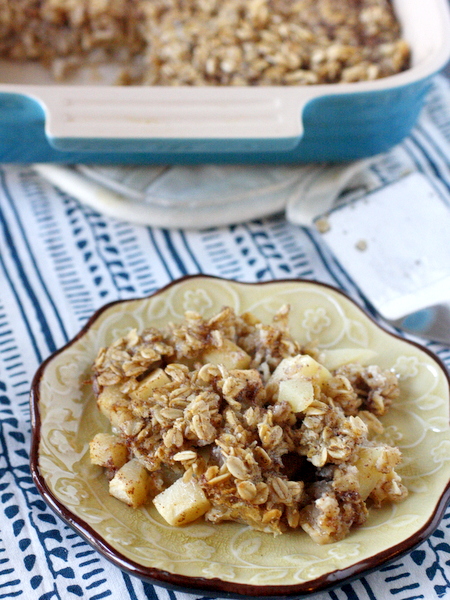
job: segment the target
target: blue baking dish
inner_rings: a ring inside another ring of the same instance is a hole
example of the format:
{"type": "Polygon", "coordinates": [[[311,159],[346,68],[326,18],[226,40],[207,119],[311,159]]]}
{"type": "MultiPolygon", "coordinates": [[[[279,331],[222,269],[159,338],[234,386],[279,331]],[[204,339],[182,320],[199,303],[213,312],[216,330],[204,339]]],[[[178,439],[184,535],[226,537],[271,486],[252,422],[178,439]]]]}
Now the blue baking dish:
{"type": "Polygon", "coordinates": [[[387,150],[402,140],[411,130],[420,112],[433,75],[445,66],[450,57],[450,12],[447,0],[396,0],[394,7],[412,52],[412,67],[399,74],[373,81],[344,84],[273,87],[160,87],[56,84],[36,68],[0,64],[0,162],[41,162],[117,164],[277,163],[295,163],[315,161],[346,161],[370,156],[387,150]]]}

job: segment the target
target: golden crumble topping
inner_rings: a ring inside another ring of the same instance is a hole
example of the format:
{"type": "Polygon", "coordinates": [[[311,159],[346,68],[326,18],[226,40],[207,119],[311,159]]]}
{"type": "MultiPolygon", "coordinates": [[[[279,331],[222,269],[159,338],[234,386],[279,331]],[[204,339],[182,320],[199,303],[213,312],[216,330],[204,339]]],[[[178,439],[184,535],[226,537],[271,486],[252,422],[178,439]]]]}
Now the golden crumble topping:
{"type": "Polygon", "coordinates": [[[118,83],[161,85],[289,85],[349,82],[375,79],[391,75],[408,68],[410,54],[408,44],[402,39],[399,25],[389,0],[56,0],[0,0],[0,52],[2,56],[20,60],[38,60],[50,66],[56,79],[64,79],[71,71],[87,64],[97,65],[112,62],[123,66],[118,83]]]}
{"type": "Polygon", "coordinates": [[[346,364],[329,371],[318,350],[298,343],[288,331],[288,306],[283,306],[268,326],[248,313],[237,315],[227,306],[209,320],[189,311],[183,323],[170,324],[161,331],[151,327],[140,333],[134,330],[100,351],[93,366],[93,382],[99,408],[111,423],[112,433],[99,432],[91,442],[91,462],[106,468],[111,494],[133,507],[152,501],[163,518],[172,525],[181,525],[201,517],[213,523],[229,520],[247,524],[257,530],[278,534],[291,529],[304,529],[318,544],[340,540],[366,520],[368,505],[402,501],[408,494],[395,470],[401,459],[399,449],[370,440],[371,433],[380,433],[383,427],[379,420],[399,394],[396,375],[374,365],[346,364]]]}

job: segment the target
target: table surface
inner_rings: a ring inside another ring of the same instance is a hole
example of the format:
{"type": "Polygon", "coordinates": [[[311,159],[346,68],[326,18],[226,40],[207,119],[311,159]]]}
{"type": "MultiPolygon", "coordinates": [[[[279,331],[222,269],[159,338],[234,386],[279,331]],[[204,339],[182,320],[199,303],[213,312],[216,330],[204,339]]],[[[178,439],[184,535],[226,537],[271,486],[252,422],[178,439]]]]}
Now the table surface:
{"type": "MultiPolygon", "coordinates": [[[[162,230],[112,220],[79,203],[76,198],[53,188],[26,165],[0,165],[0,502],[1,506],[0,573],[0,598],[20,597],[31,600],[70,599],[171,600],[198,597],[157,588],[125,573],[109,563],[46,506],[33,484],[29,470],[30,425],[29,394],[32,379],[40,363],[74,336],[97,308],[112,300],[148,295],[171,281],[187,274],[203,273],[244,281],[263,281],[286,278],[316,279],[343,289],[377,318],[369,302],[328,252],[317,230],[290,224],[282,214],[232,226],[198,231],[162,230]]],[[[433,535],[416,549],[389,565],[345,585],[314,596],[314,600],[404,600],[450,598],[450,513],[449,509],[433,535]]],[[[419,122],[407,140],[384,155],[375,158],[366,169],[372,183],[387,185],[413,169],[428,176],[450,209],[450,85],[445,78],[437,77],[419,122]]],[[[450,368],[450,348],[431,341],[425,343],[450,368]]],[[[450,472],[449,452],[443,459],[450,472]]]]}

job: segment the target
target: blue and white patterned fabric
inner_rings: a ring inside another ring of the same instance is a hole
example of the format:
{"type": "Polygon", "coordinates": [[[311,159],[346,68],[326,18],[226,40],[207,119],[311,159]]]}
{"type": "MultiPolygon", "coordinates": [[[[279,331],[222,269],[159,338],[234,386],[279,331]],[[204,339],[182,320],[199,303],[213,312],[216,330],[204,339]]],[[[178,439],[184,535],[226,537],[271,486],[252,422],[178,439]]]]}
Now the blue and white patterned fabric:
{"type": "MultiPolygon", "coordinates": [[[[29,469],[30,424],[29,391],[35,370],[46,357],[73,337],[97,308],[110,301],[150,294],[170,281],[187,274],[203,273],[250,282],[281,278],[311,278],[343,288],[367,309],[368,305],[323,244],[317,231],[290,223],[281,215],[228,227],[197,231],[172,231],[136,226],[107,218],[52,187],[28,166],[0,165],[0,582],[0,598],[57,599],[187,600],[199,597],[154,587],[118,570],[54,515],[41,498],[32,481],[29,469]]],[[[412,552],[388,566],[334,590],[317,594],[313,600],[401,600],[450,598],[450,509],[434,534],[412,552]]],[[[444,78],[436,78],[420,121],[406,141],[387,154],[377,158],[370,168],[372,177],[382,184],[394,180],[407,170],[417,170],[438,179],[442,193],[450,199],[450,86],[444,78]]],[[[450,348],[431,342],[428,346],[450,367],[450,348]]]]}

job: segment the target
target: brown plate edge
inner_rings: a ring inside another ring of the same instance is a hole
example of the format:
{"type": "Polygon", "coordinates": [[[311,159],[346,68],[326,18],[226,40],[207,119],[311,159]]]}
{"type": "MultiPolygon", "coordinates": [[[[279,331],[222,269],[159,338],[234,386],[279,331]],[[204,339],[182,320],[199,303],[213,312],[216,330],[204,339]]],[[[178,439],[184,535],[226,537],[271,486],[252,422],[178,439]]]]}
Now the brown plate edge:
{"type": "MultiPolygon", "coordinates": [[[[126,557],[111,546],[85,522],[74,514],[54,496],[40,472],[39,463],[39,451],[41,424],[39,405],[39,386],[48,363],[83,336],[102,313],[117,304],[153,297],[184,281],[199,279],[214,279],[219,281],[235,281],[216,276],[199,274],[185,276],[172,281],[148,296],[116,300],[108,303],[97,309],[78,333],[62,347],[50,355],[39,367],[33,379],[30,394],[31,426],[32,434],[30,456],[30,468],[33,481],[43,498],[51,509],[109,561],[130,574],[160,586],[177,591],[192,592],[218,592],[221,597],[233,598],[254,597],[269,599],[299,597],[333,588],[377,569],[383,564],[390,562],[412,550],[428,538],[438,526],[445,512],[446,506],[450,498],[450,479],[438,500],[434,511],[427,523],[406,540],[371,557],[358,562],[346,568],[328,573],[308,582],[292,585],[262,586],[230,582],[215,578],[210,579],[180,575],[149,567],[145,567],[126,557]]],[[[234,282],[238,284],[259,286],[258,285],[282,283],[304,283],[329,289],[341,295],[356,306],[359,311],[387,335],[401,340],[418,348],[429,355],[439,366],[446,377],[450,394],[450,376],[442,360],[425,346],[387,330],[354,300],[343,291],[327,283],[304,279],[303,278],[273,280],[261,282],[234,282]]]]}

